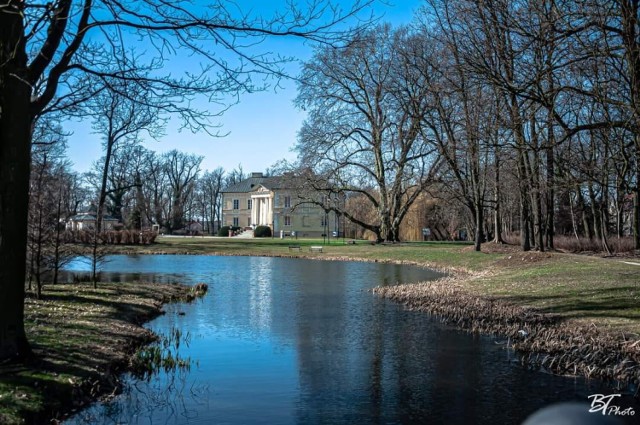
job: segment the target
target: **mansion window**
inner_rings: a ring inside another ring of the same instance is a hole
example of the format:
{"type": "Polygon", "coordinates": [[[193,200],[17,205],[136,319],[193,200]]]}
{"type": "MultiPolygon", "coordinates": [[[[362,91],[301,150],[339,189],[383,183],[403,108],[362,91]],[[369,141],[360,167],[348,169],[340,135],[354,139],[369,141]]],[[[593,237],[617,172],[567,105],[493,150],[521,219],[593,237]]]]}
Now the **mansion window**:
{"type": "Polygon", "coordinates": [[[235,227],[239,227],[239,218],[237,217],[233,217],[233,226],[235,227]]]}
{"type": "Polygon", "coordinates": [[[291,216],[285,215],[284,218],[284,226],[291,226],[291,216]]]}
{"type": "Polygon", "coordinates": [[[239,201],[238,199],[234,199],[233,202],[233,209],[235,210],[239,209],[239,201]]]}
{"type": "Polygon", "coordinates": [[[285,196],[284,199],[284,207],[286,208],[290,208],[291,206],[291,197],[289,196],[285,196]]]}
{"type": "Polygon", "coordinates": [[[252,208],[252,201],[250,198],[247,202],[247,209],[251,210],[252,208]]]}

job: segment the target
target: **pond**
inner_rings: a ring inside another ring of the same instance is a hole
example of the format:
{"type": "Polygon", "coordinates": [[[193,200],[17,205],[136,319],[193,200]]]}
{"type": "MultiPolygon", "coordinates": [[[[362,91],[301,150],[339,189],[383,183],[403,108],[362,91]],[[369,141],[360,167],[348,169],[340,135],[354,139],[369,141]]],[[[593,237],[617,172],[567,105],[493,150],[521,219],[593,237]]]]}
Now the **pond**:
{"type": "MultiPolygon", "coordinates": [[[[491,337],[472,335],[452,329],[425,314],[409,311],[368,291],[375,286],[436,279],[439,275],[423,268],[376,263],[336,262],[284,258],[152,255],[148,256],[110,256],[102,269],[104,281],[206,282],[210,292],[199,302],[165,306],[167,313],[147,325],[158,333],[167,333],[176,327],[188,336],[188,344],[181,344],[179,354],[192,360],[190,371],[160,372],[147,381],[127,377],[124,392],[111,403],[97,404],[70,419],[67,423],[188,424],[400,424],[431,423],[466,424],[518,424],[534,410],[551,403],[573,400],[587,403],[590,393],[612,393],[596,382],[553,376],[520,367],[517,356],[491,337]]],[[[69,272],[78,273],[88,270],[88,266],[77,261],[69,266],[69,272]]]]}

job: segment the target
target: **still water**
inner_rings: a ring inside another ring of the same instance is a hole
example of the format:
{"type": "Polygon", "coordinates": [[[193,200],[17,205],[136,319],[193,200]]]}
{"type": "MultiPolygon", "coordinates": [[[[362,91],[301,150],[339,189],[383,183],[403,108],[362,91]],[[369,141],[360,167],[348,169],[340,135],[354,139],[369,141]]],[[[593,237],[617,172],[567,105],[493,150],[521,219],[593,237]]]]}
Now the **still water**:
{"type": "MultiPolygon", "coordinates": [[[[371,294],[370,287],[435,279],[438,275],[422,268],[375,263],[337,262],[275,258],[196,256],[110,256],[103,268],[103,280],[208,283],[210,292],[201,300],[189,305],[179,304],[165,306],[166,313],[147,325],[160,334],[177,327],[189,336],[178,352],[192,361],[191,370],[156,374],[148,382],[127,377],[124,392],[111,403],[95,405],[70,419],[69,424],[416,424],[424,423],[469,424],[517,424],[535,410],[550,403],[573,400],[587,403],[589,394],[613,392],[594,382],[552,376],[520,368],[516,355],[490,337],[474,336],[451,329],[426,315],[405,310],[399,305],[371,294]]],[[[88,270],[88,266],[77,261],[68,267],[74,273],[88,270]]]]}

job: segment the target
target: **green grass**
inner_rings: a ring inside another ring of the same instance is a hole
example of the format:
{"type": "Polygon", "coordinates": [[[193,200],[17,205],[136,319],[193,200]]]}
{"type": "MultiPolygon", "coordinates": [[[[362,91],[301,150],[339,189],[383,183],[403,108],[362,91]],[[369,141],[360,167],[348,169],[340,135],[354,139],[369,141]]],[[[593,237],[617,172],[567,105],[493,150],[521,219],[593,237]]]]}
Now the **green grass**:
{"type": "Polygon", "coordinates": [[[561,254],[554,254],[543,263],[512,269],[502,269],[485,281],[484,288],[488,293],[496,295],[514,303],[531,306],[543,312],[557,314],[569,319],[578,319],[599,325],[606,324],[617,330],[640,333],[640,267],[623,263],[619,260],[561,254]]]}
{"type": "Polygon", "coordinates": [[[41,300],[28,297],[25,304],[25,328],[34,352],[34,358],[24,363],[7,363],[0,365],[0,424],[49,423],[52,418],[60,419],[73,408],[93,400],[97,395],[110,390],[104,371],[109,370],[116,373],[127,365],[129,357],[139,345],[149,340],[150,334],[137,324],[158,314],[157,304],[163,301],[182,298],[189,292],[189,288],[177,285],[137,284],[107,284],[101,283],[96,291],[88,284],[46,286],[41,300]]]}
{"type": "Polygon", "coordinates": [[[472,246],[465,243],[445,243],[423,242],[373,245],[367,241],[357,241],[355,245],[344,243],[343,239],[331,239],[329,243],[320,239],[297,239],[259,238],[251,239],[184,237],[160,237],[155,244],[138,248],[115,246],[111,249],[115,252],[136,252],[177,254],[182,253],[199,254],[289,256],[317,257],[342,256],[371,260],[394,260],[398,259],[423,263],[427,261],[437,262],[443,267],[461,267],[473,270],[482,268],[486,262],[498,258],[491,254],[468,252],[460,255],[460,250],[472,246]],[[309,246],[324,246],[323,253],[309,253],[309,246]],[[290,245],[300,245],[301,252],[288,250],[290,245]]]}

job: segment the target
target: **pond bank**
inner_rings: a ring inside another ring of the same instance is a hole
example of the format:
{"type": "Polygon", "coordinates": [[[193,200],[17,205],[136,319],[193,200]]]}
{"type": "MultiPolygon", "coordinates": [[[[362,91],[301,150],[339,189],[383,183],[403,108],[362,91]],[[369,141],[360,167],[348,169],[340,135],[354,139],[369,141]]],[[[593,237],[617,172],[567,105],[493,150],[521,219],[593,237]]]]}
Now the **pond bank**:
{"type": "Polygon", "coordinates": [[[640,342],[637,335],[613,332],[605,328],[600,328],[593,322],[589,325],[579,321],[567,319],[559,315],[541,313],[535,309],[513,304],[499,297],[484,296],[466,289],[474,275],[449,277],[431,282],[374,288],[373,292],[402,304],[409,309],[435,315],[444,322],[467,331],[495,335],[504,339],[501,343],[521,352],[521,362],[527,366],[544,369],[555,374],[579,376],[636,385],[640,382],[640,342]]]}
{"type": "Polygon", "coordinates": [[[555,373],[638,381],[640,338],[640,283],[637,266],[624,263],[615,258],[611,259],[557,252],[521,252],[517,246],[487,243],[482,245],[482,252],[476,252],[467,244],[425,242],[375,246],[368,243],[325,245],[323,254],[308,253],[308,245],[321,244],[319,240],[295,241],[303,247],[301,253],[292,254],[287,240],[235,240],[231,238],[204,240],[189,238],[161,238],[154,246],[116,249],[122,253],[143,253],[265,256],[384,262],[422,266],[450,273],[456,279],[444,281],[430,289],[400,286],[395,294],[385,294],[411,307],[436,314],[466,330],[504,335],[512,346],[526,352],[525,359],[533,365],[541,365],[555,373]],[[521,329],[534,337],[518,340],[521,329]],[[467,302],[478,303],[473,313],[467,302]],[[448,292],[455,289],[455,295],[448,292]]]}
{"type": "Polygon", "coordinates": [[[129,368],[131,359],[137,349],[154,341],[158,337],[141,325],[161,314],[163,305],[170,302],[189,302],[198,295],[192,287],[176,284],[146,284],[137,282],[124,284],[99,283],[97,291],[87,283],[46,286],[41,300],[27,296],[25,303],[25,327],[34,351],[34,359],[26,363],[0,365],[0,424],[38,423],[54,423],[91,402],[117,393],[120,388],[119,376],[129,368]]]}

